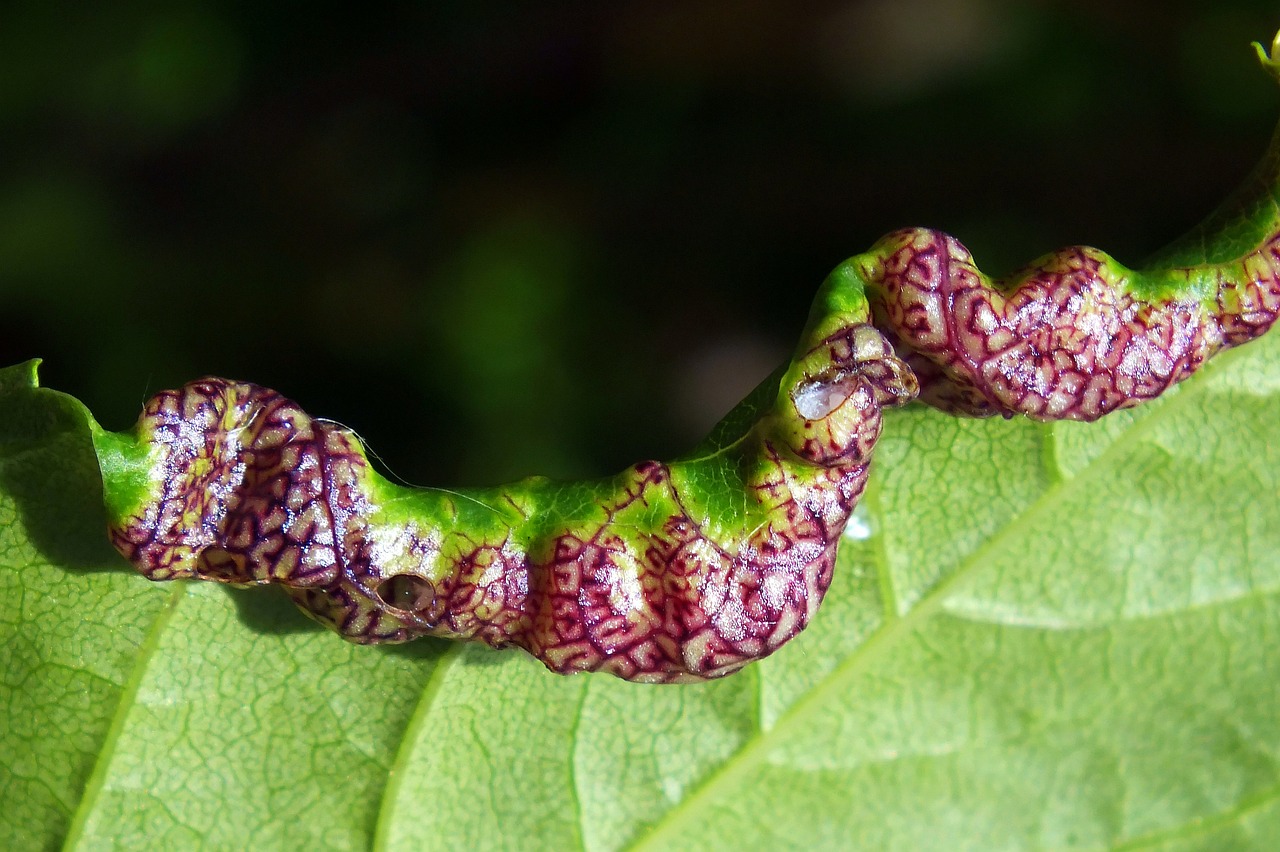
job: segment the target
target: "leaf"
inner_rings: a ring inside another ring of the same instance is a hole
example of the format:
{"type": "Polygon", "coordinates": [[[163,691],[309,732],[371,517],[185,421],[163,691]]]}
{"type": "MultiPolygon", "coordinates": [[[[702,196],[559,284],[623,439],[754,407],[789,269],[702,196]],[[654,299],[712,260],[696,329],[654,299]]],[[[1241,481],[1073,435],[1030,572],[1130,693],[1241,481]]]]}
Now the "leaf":
{"type": "Polygon", "coordinates": [[[894,848],[1263,848],[1280,830],[1280,509],[1280,341],[1274,335],[1221,357],[1157,403],[1092,424],[962,421],[915,406],[889,419],[874,478],[827,601],[809,630],[774,656],[718,683],[653,688],[604,677],[557,678],[521,654],[426,641],[392,650],[350,646],[313,627],[268,590],[230,591],[199,584],[152,585],[133,575],[101,545],[99,499],[82,408],[65,396],[33,388],[33,365],[0,372],[0,552],[3,731],[0,735],[0,846],[11,849],[131,847],[380,848],[894,848]]]}
{"type": "Polygon", "coordinates": [[[130,575],[105,541],[101,491],[83,408],[66,396],[33,388],[34,364],[0,372],[0,583],[5,604],[0,625],[3,671],[0,694],[7,722],[0,734],[0,848],[93,847],[108,845],[175,848],[235,845],[250,836],[265,849],[309,843],[326,848],[366,847],[389,766],[409,713],[447,645],[429,642],[387,653],[346,646],[301,617],[282,597],[188,585],[158,586],[130,575]]]}

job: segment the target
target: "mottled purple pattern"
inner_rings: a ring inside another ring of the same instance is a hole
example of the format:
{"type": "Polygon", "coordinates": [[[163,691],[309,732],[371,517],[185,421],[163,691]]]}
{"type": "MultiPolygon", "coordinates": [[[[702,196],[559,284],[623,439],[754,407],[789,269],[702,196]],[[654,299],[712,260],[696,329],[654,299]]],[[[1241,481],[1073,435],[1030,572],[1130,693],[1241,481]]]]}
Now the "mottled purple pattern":
{"type": "Polygon", "coordinates": [[[285,579],[298,588],[330,584],[339,572],[341,542],[360,526],[369,506],[355,486],[357,475],[368,466],[356,440],[345,430],[310,418],[276,392],[253,385],[206,378],[178,390],[159,393],[146,404],[138,426],[154,448],[153,474],[161,489],[157,500],[145,504],[130,524],[111,528],[112,541],[149,579],[160,580],[199,576],[234,583],[260,583],[285,579]]]}
{"type": "Polygon", "coordinates": [[[631,484],[608,509],[609,518],[601,526],[556,536],[547,561],[535,563],[531,576],[533,624],[519,642],[554,671],[604,670],[628,679],[673,680],[722,676],[775,650],[804,627],[829,583],[834,555],[811,514],[798,510],[792,498],[777,508],[777,520],[764,526],[731,551],[711,540],[687,514],[666,516],[661,524],[643,533],[641,548],[624,538],[613,518],[632,501],[664,503],[677,496],[666,466],[651,461],[632,468],[631,484]]]}
{"type": "MultiPolygon", "coordinates": [[[[149,447],[158,493],[110,530],[115,545],[151,580],[196,577],[231,583],[280,583],[301,608],[355,642],[397,642],[428,635],[523,647],[555,672],[604,671],[633,680],[664,682],[719,677],[775,651],[809,623],[831,581],[838,539],[863,488],[884,408],[920,397],[944,410],[979,416],[1019,413],[1042,420],[1090,420],[1159,395],[1221,349],[1251,340],[1272,326],[1280,309],[1280,237],[1232,264],[1164,272],[1171,292],[1204,294],[1148,301],[1134,297],[1130,273],[1093,248],[1060,249],[1004,283],[987,281],[959,241],[937,231],[911,229],[890,234],[858,261],[880,330],[842,315],[817,319],[820,331],[789,367],[775,402],[739,440],[700,461],[640,463],[608,481],[583,486],[556,509],[557,486],[539,480],[457,498],[501,503],[484,530],[462,528],[452,496],[418,494],[421,518],[393,523],[383,515],[363,449],[347,429],[312,419],[277,393],[251,384],[209,378],[156,396],[144,409],[138,435],[149,447]],[[690,511],[725,496],[729,520],[690,511]],[[535,514],[547,505],[560,514],[550,523],[535,514]]],[[[851,294],[827,293],[833,305],[851,294]]]]}
{"type": "Polygon", "coordinates": [[[876,320],[921,380],[921,399],[944,410],[975,416],[1023,414],[1040,420],[1094,420],[1111,411],[1151,400],[1190,375],[1218,350],[1251,340],[1272,326],[1280,306],[1280,240],[1274,239],[1237,262],[1217,267],[1169,271],[1172,280],[1207,274],[1215,279],[1212,297],[1141,301],[1127,292],[1126,272],[1095,248],[1073,247],[1057,251],[1002,283],[988,284],[961,243],[942,232],[910,228],[884,237],[870,253],[877,259],[864,270],[872,285],[876,320]]]}
{"type": "MultiPolygon", "coordinates": [[[[396,527],[380,516],[363,452],[348,430],[312,419],[278,393],[253,385],[209,378],[156,396],[145,407],[138,434],[150,445],[158,495],[110,530],[116,546],[151,580],[196,577],[231,583],[279,583],[306,612],[357,643],[394,642],[430,635],[523,647],[555,672],[605,671],[625,678],[653,682],[696,680],[725,675],[776,650],[809,623],[831,581],[838,539],[862,490],[881,423],[881,407],[914,397],[914,379],[874,328],[857,324],[819,342],[804,355],[793,386],[732,450],[733,467],[745,471],[742,528],[726,529],[718,518],[694,518],[678,483],[697,463],[642,462],[588,492],[593,500],[552,527],[515,522],[484,534],[428,518],[396,527]],[[821,416],[801,417],[793,397],[806,388],[820,402],[821,416]]],[[[522,506],[537,504],[554,485],[511,485],[503,497],[519,516],[522,506]]]]}

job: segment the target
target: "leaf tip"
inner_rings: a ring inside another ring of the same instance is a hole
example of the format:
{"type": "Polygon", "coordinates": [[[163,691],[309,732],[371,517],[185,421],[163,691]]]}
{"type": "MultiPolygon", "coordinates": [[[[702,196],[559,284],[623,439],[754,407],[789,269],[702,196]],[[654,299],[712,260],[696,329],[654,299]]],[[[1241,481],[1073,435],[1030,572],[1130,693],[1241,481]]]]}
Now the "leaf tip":
{"type": "Polygon", "coordinates": [[[1254,42],[1253,46],[1262,67],[1274,78],[1280,83],[1280,62],[1275,57],[1280,51],[1280,31],[1278,31],[1272,41],[1270,53],[1260,42],[1254,42]]]}
{"type": "Polygon", "coordinates": [[[43,360],[39,358],[34,358],[19,364],[4,368],[0,368],[0,393],[23,389],[33,389],[39,387],[38,368],[43,360]]]}

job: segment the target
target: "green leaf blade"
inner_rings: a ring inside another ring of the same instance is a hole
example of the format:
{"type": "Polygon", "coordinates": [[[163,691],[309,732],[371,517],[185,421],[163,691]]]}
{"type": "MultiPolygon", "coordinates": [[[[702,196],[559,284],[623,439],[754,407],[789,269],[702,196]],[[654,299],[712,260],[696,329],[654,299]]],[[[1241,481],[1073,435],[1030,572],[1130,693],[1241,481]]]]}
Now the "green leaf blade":
{"type": "Polygon", "coordinates": [[[5,724],[0,727],[0,797],[6,804],[0,823],[0,848],[35,849],[57,846],[66,832],[99,754],[134,661],[151,622],[164,605],[165,593],[118,571],[119,560],[106,543],[95,459],[88,441],[88,418],[82,407],[68,397],[36,387],[35,361],[0,371],[0,573],[0,704],[5,710],[5,724]]]}
{"type": "MultiPolygon", "coordinates": [[[[1014,502],[959,500],[960,505],[1008,513],[991,535],[965,545],[945,577],[915,581],[926,589],[913,608],[853,653],[828,681],[817,686],[713,784],[650,837],[650,847],[698,848],[725,836],[765,827],[788,849],[849,842],[864,848],[933,848],[961,837],[975,846],[1106,848],[1152,836],[1182,842],[1246,803],[1266,800],[1280,778],[1280,738],[1273,711],[1280,703],[1280,665],[1273,651],[1280,621],[1280,589],[1274,582],[1280,515],[1275,504],[1277,470],[1272,429],[1280,402],[1269,390],[1280,371],[1280,347],[1269,339],[1233,357],[1107,437],[1076,477],[1040,489],[1005,485],[1014,502]]],[[[945,506],[957,504],[947,483],[972,482],[992,494],[966,465],[987,451],[1012,444],[1004,424],[983,425],[970,436],[956,434],[935,474],[932,497],[902,468],[882,467],[884,493],[899,495],[895,530],[915,515],[928,528],[893,545],[898,560],[936,564],[935,525],[946,523],[945,506]]],[[[918,450],[928,413],[912,413],[893,423],[918,450]]],[[[820,618],[813,631],[834,629],[820,618]]]]}
{"type": "Polygon", "coordinates": [[[600,678],[560,678],[517,653],[432,643],[389,651],[349,646],[314,628],[268,591],[177,585],[168,590],[125,573],[87,527],[52,534],[94,482],[83,466],[89,421],[67,397],[9,383],[0,417],[4,582],[4,696],[15,712],[5,745],[3,839],[11,849],[156,844],[227,847],[251,835],[262,848],[422,848],[454,843],[479,848],[737,848],[748,839],[779,848],[915,848],[963,842],[980,847],[1209,849],[1265,848],[1280,796],[1280,660],[1280,510],[1274,498],[1280,483],[1280,344],[1268,338],[1223,358],[1159,403],[1091,425],[956,421],[916,408],[889,421],[871,490],[846,543],[828,601],[808,631],[770,659],[722,682],[655,688],[600,678]]]}
{"type": "Polygon", "coordinates": [[[468,646],[431,687],[397,763],[398,777],[391,798],[383,804],[378,847],[384,849],[430,848],[456,844],[458,848],[496,848],[546,844],[554,848],[582,848],[582,831],[573,756],[578,718],[587,685],[586,679],[555,677],[529,658],[468,646]]]}
{"type": "Polygon", "coordinates": [[[198,584],[184,584],[141,667],[137,685],[84,808],[85,817],[76,848],[98,848],[115,844],[180,848],[201,844],[225,848],[250,835],[265,848],[288,848],[296,845],[358,850],[367,847],[396,748],[418,696],[443,648],[441,643],[425,643],[411,651],[372,651],[342,643],[316,642],[323,635],[281,599],[269,604],[244,599],[256,591],[234,592],[198,584]],[[256,630],[243,623],[256,620],[256,630]]]}

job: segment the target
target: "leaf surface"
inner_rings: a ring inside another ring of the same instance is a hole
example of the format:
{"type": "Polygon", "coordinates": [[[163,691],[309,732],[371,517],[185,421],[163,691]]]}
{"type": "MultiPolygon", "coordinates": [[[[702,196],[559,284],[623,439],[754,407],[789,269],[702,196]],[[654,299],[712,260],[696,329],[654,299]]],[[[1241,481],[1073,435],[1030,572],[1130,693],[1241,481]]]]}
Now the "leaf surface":
{"type": "Polygon", "coordinates": [[[1092,424],[962,421],[913,406],[888,420],[871,488],[851,528],[831,592],[811,628],[777,654],[735,676],[706,685],[651,687],[600,677],[557,678],[518,653],[426,642],[391,650],[353,647],[313,627],[271,591],[148,585],[101,544],[99,498],[82,408],[67,397],[32,388],[21,367],[0,373],[0,648],[4,648],[0,693],[7,719],[0,737],[0,846],[7,848],[231,847],[251,837],[256,848],[793,848],[1263,848],[1280,828],[1280,506],[1280,342],[1274,335],[1223,356],[1157,403],[1092,424]]]}

